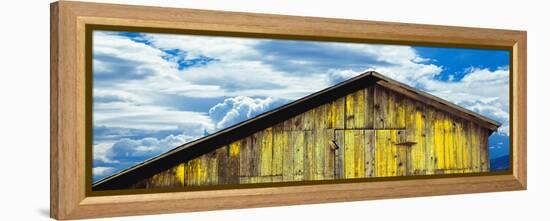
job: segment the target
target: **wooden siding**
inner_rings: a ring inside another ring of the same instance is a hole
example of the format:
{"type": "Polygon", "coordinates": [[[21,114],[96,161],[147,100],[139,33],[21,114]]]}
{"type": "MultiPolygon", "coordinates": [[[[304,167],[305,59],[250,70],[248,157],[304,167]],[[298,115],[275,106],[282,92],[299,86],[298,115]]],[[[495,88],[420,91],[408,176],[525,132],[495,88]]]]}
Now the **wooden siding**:
{"type": "Polygon", "coordinates": [[[377,85],[347,95],[331,102],[309,110],[280,123],[249,136],[231,143],[134,184],[132,188],[146,188],[214,185],[339,179],[461,173],[484,172],[489,171],[487,139],[490,131],[471,121],[460,118],[377,85]]]}

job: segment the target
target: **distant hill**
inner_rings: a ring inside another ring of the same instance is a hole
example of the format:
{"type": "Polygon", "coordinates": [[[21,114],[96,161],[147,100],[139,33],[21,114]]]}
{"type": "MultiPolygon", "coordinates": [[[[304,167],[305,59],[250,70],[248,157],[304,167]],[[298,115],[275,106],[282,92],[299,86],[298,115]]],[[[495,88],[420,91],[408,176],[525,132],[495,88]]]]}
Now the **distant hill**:
{"type": "Polygon", "coordinates": [[[509,158],[511,157],[508,155],[504,155],[506,156],[503,156],[493,159],[490,160],[490,168],[491,172],[504,171],[509,170],[510,166],[509,167],[510,163],[509,158]]]}

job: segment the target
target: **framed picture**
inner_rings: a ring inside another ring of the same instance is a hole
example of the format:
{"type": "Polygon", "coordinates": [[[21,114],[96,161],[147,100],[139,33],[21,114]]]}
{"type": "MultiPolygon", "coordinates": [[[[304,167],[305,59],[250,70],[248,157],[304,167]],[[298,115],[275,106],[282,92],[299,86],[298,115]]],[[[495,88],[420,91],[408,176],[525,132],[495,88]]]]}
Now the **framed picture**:
{"type": "Polygon", "coordinates": [[[72,2],[51,3],[51,217],[59,219],[102,217],[344,201],[517,190],[526,190],[526,31],[518,31],[244,13],[72,2]]]}

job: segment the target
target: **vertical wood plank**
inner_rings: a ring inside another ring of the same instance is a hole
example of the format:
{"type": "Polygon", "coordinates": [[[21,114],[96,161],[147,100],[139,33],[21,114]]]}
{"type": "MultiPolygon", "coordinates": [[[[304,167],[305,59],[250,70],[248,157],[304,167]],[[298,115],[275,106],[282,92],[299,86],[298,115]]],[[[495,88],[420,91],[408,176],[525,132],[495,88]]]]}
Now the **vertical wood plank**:
{"type": "Polygon", "coordinates": [[[217,149],[217,163],[218,171],[217,169],[218,183],[220,185],[224,185],[229,183],[228,179],[229,179],[230,162],[229,161],[229,150],[228,146],[224,146],[222,147],[217,149]]]}
{"type": "Polygon", "coordinates": [[[471,140],[471,144],[472,150],[471,149],[472,164],[472,168],[473,172],[479,172],[481,171],[480,162],[480,141],[479,139],[480,129],[478,125],[474,123],[471,124],[472,135],[470,139],[471,140]]]}
{"type": "Polygon", "coordinates": [[[345,99],[346,104],[345,111],[345,129],[360,129],[366,127],[366,118],[365,120],[366,113],[365,94],[365,90],[362,89],[352,93],[348,94],[345,99]]]}
{"type": "Polygon", "coordinates": [[[178,181],[179,181],[179,186],[180,184],[182,188],[183,187],[185,186],[185,176],[186,168],[185,170],[186,164],[184,163],[182,163],[177,166],[176,167],[175,172],[175,176],[178,181]]]}
{"type": "Polygon", "coordinates": [[[283,150],[285,149],[284,145],[286,145],[286,141],[284,137],[283,124],[278,124],[273,127],[273,162],[272,169],[273,175],[282,175],[283,173],[283,150]]]}
{"type": "Polygon", "coordinates": [[[344,143],[345,139],[344,132],[343,130],[336,130],[335,129],[334,134],[335,139],[334,140],[336,144],[335,155],[334,159],[335,165],[335,170],[334,175],[335,173],[335,179],[343,179],[344,177],[344,143]]]}
{"type": "Polygon", "coordinates": [[[444,117],[441,113],[435,112],[434,113],[434,118],[435,118],[433,122],[434,132],[433,137],[434,135],[434,141],[435,157],[434,162],[436,163],[436,167],[435,169],[441,170],[445,169],[446,165],[445,160],[446,151],[445,150],[445,122],[443,118],[444,117]]]}
{"type": "Polygon", "coordinates": [[[355,166],[356,168],[355,161],[355,147],[354,130],[343,130],[344,134],[343,146],[339,147],[343,149],[344,160],[343,158],[344,175],[344,178],[354,178],[355,166]]]}
{"type": "Polygon", "coordinates": [[[365,117],[365,128],[374,128],[374,121],[375,119],[374,114],[375,116],[374,107],[374,86],[370,86],[364,89],[365,109],[365,113],[364,111],[365,117]]]}
{"type": "Polygon", "coordinates": [[[376,167],[377,177],[396,176],[397,174],[397,169],[398,165],[397,160],[397,148],[395,144],[397,140],[397,130],[377,130],[376,133],[376,167]]]}
{"type": "Polygon", "coordinates": [[[364,155],[365,135],[364,130],[344,130],[344,143],[343,147],[344,153],[344,178],[358,178],[365,177],[365,153],[364,155]]]}
{"type": "Polygon", "coordinates": [[[472,129],[471,122],[467,121],[466,121],[464,125],[465,133],[465,148],[464,157],[466,158],[465,163],[465,173],[470,173],[473,171],[472,156],[472,143],[471,139],[472,135],[472,129]]]}
{"type": "Polygon", "coordinates": [[[456,169],[456,159],[454,154],[455,152],[455,144],[454,140],[455,136],[453,129],[453,123],[448,115],[445,114],[443,118],[444,126],[444,130],[445,136],[444,134],[445,160],[445,168],[447,172],[453,169],[456,169]]]}
{"type": "Polygon", "coordinates": [[[303,180],[304,164],[304,149],[306,145],[306,141],[304,135],[306,134],[302,131],[292,131],[292,142],[290,143],[293,147],[293,151],[292,155],[293,159],[293,176],[292,180],[295,181],[299,181],[303,180]]]}
{"type": "Polygon", "coordinates": [[[480,164],[481,172],[487,172],[489,171],[488,148],[488,132],[486,129],[482,128],[480,131],[480,164]]]}
{"type": "Polygon", "coordinates": [[[374,94],[373,98],[374,104],[374,117],[373,115],[374,120],[373,124],[375,129],[382,129],[386,128],[386,123],[388,119],[386,110],[387,110],[388,95],[387,94],[383,88],[377,85],[374,88],[374,94]]]}
{"type": "Polygon", "coordinates": [[[456,133],[456,137],[455,141],[456,149],[456,166],[459,171],[457,172],[462,173],[463,173],[466,166],[465,165],[465,160],[466,160],[464,155],[465,149],[465,140],[467,139],[464,135],[464,129],[463,122],[465,122],[461,119],[456,118],[455,121],[456,127],[455,125],[456,133]]]}
{"type": "Polygon", "coordinates": [[[205,155],[206,160],[207,158],[206,173],[206,185],[217,185],[218,183],[218,163],[217,158],[218,160],[219,149],[216,149],[205,155]]]}
{"type": "Polygon", "coordinates": [[[397,147],[395,144],[397,141],[397,131],[395,130],[390,130],[389,132],[390,136],[388,140],[388,149],[386,153],[387,163],[387,176],[397,176],[398,165],[397,158],[397,147]]]}
{"type": "Polygon", "coordinates": [[[302,127],[299,129],[302,130],[313,130],[314,126],[315,128],[316,114],[316,110],[321,107],[317,107],[309,110],[304,113],[300,114],[303,115],[302,120],[302,127]]]}
{"type": "Polygon", "coordinates": [[[365,131],[363,130],[354,130],[354,135],[352,139],[354,139],[354,166],[355,164],[354,171],[354,178],[361,178],[365,177],[365,140],[366,142],[365,135],[365,131]]]}
{"type": "Polygon", "coordinates": [[[327,113],[326,128],[333,129],[344,129],[345,117],[345,97],[343,97],[329,103],[327,107],[327,113]]]}
{"type": "Polygon", "coordinates": [[[303,152],[304,150],[303,157],[303,180],[314,180],[314,174],[315,160],[314,156],[315,142],[314,132],[312,131],[304,131],[304,145],[303,152]]]}
{"type": "Polygon", "coordinates": [[[251,153],[250,160],[250,170],[251,168],[250,175],[251,177],[255,177],[260,176],[260,160],[261,156],[260,155],[260,151],[262,144],[264,131],[258,131],[251,136],[251,140],[250,145],[251,143],[250,150],[250,155],[251,153]]]}
{"type": "Polygon", "coordinates": [[[391,125],[391,128],[396,129],[404,129],[406,126],[406,119],[407,121],[406,112],[406,105],[404,104],[406,99],[400,94],[396,93],[392,91],[392,97],[394,97],[393,101],[394,99],[395,108],[393,108],[394,113],[391,115],[395,115],[393,125],[391,125]]]}
{"type": "Polygon", "coordinates": [[[292,135],[290,130],[287,130],[287,126],[285,123],[284,126],[282,130],[281,129],[281,134],[277,134],[281,137],[278,138],[280,141],[283,148],[282,157],[283,155],[282,165],[282,169],[283,181],[291,181],[293,180],[294,162],[293,158],[294,154],[294,146],[292,143],[293,141],[291,135],[292,135]]]}
{"type": "Polygon", "coordinates": [[[375,131],[371,130],[364,131],[365,135],[365,149],[364,153],[365,165],[365,177],[375,177],[376,175],[376,148],[375,131]]]}
{"type": "Polygon", "coordinates": [[[239,175],[242,177],[248,177],[253,176],[252,170],[253,170],[252,160],[251,158],[253,157],[252,152],[252,139],[250,136],[245,138],[241,139],[240,150],[240,154],[239,158],[240,160],[239,171],[239,175]]]}
{"type": "Polygon", "coordinates": [[[240,170],[240,159],[241,141],[234,141],[227,147],[225,148],[228,148],[228,158],[227,173],[226,171],[227,176],[225,179],[227,184],[236,184],[239,182],[240,170]]]}
{"type": "Polygon", "coordinates": [[[425,152],[427,155],[425,160],[426,168],[426,174],[429,175],[434,174],[435,170],[437,166],[436,157],[436,142],[435,137],[436,135],[434,131],[435,127],[434,118],[434,112],[432,108],[424,106],[424,112],[425,116],[424,121],[425,122],[424,129],[424,140],[425,152]]]}
{"type": "Polygon", "coordinates": [[[335,131],[330,129],[327,129],[322,132],[324,135],[321,142],[324,146],[322,153],[323,151],[323,179],[335,179],[335,177],[336,165],[335,167],[336,150],[332,148],[333,143],[336,139],[335,135],[335,131]]]}
{"type": "MultiPolygon", "coordinates": [[[[409,157],[410,145],[396,145],[396,152],[397,176],[404,176],[408,175],[408,167],[409,157]]],[[[408,141],[407,139],[407,135],[405,130],[397,130],[396,141],[398,143],[402,143],[408,141]]]]}
{"type": "Polygon", "coordinates": [[[260,145],[259,147],[255,147],[255,148],[259,148],[260,155],[259,164],[259,175],[262,176],[269,176],[273,175],[272,169],[273,161],[273,131],[272,127],[270,127],[263,130],[258,138],[260,145]]]}

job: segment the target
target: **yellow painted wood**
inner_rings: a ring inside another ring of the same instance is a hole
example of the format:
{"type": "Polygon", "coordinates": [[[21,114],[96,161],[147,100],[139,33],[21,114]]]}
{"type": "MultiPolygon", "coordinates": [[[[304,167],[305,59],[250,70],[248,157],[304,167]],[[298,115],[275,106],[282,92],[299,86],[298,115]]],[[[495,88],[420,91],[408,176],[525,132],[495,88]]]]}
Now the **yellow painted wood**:
{"type": "Polygon", "coordinates": [[[423,131],[424,135],[424,143],[426,155],[425,163],[426,165],[426,169],[425,174],[429,175],[434,174],[437,164],[435,160],[436,158],[436,149],[437,145],[436,144],[435,137],[434,110],[428,106],[424,106],[424,112],[425,116],[424,121],[425,126],[423,131]]]}
{"type": "Polygon", "coordinates": [[[188,181],[187,186],[197,186],[201,184],[200,182],[201,172],[201,158],[197,158],[188,162],[189,168],[189,175],[185,176],[189,178],[187,181],[188,181]]]}
{"type": "Polygon", "coordinates": [[[365,156],[364,151],[365,147],[365,134],[364,130],[344,130],[344,143],[343,147],[344,151],[344,178],[360,178],[365,177],[365,156]]]}
{"type": "Polygon", "coordinates": [[[209,166],[210,164],[206,154],[200,157],[200,161],[199,180],[199,185],[203,185],[208,184],[209,172],[209,166]]]}
{"type": "MultiPolygon", "coordinates": [[[[260,144],[259,149],[260,149],[259,169],[260,167],[259,175],[262,176],[274,175],[272,171],[273,159],[273,130],[271,127],[262,131],[259,137],[260,144]]],[[[258,147],[252,147],[254,148],[258,148],[258,147]]]]}
{"type": "Polygon", "coordinates": [[[345,125],[346,129],[358,129],[366,127],[366,106],[365,91],[366,90],[362,89],[347,95],[345,98],[346,105],[345,110],[345,125]]]}
{"type": "Polygon", "coordinates": [[[235,141],[237,142],[232,142],[229,147],[229,156],[233,158],[234,157],[238,157],[240,153],[240,143],[242,142],[238,141],[235,141]]]}
{"type": "Polygon", "coordinates": [[[356,91],[344,97],[312,109],[280,123],[194,159],[147,179],[146,186],[190,186],[247,183],[337,179],[346,178],[380,177],[450,173],[480,172],[489,170],[487,145],[486,130],[474,123],[452,117],[448,114],[417,101],[409,100],[394,92],[380,87],[356,91]],[[333,141],[337,143],[340,148],[336,150],[333,141]]]}
{"type": "Polygon", "coordinates": [[[396,107],[395,110],[396,111],[395,116],[396,114],[395,124],[393,127],[397,129],[398,128],[405,128],[406,126],[406,107],[404,104],[403,96],[394,94],[396,107]]]}
{"type": "Polygon", "coordinates": [[[205,166],[206,170],[205,178],[206,177],[205,183],[208,185],[217,185],[218,183],[218,164],[217,155],[218,151],[216,150],[215,150],[210,153],[206,155],[205,154],[206,158],[207,165],[205,166]]]}
{"type": "Polygon", "coordinates": [[[413,170],[413,174],[417,174],[420,175],[425,174],[428,169],[427,162],[430,154],[427,152],[426,143],[426,136],[424,132],[425,122],[425,117],[421,111],[415,111],[414,113],[415,117],[414,122],[415,122],[414,139],[417,143],[411,151],[414,151],[414,153],[410,153],[414,156],[414,166],[415,170],[413,170]]]}
{"type": "Polygon", "coordinates": [[[303,152],[304,150],[303,157],[303,180],[314,180],[314,170],[316,158],[315,160],[314,156],[315,142],[314,132],[312,131],[304,131],[304,145],[303,152]]]}
{"type": "Polygon", "coordinates": [[[434,116],[435,118],[433,122],[434,132],[433,137],[434,135],[434,145],[435,155],[436,169],[444,169],[446,168],[445,151],[445,123],[443,119],[441,114],[435,114],[434,116]]]}
{"type": "Polygon", "coordinates": [[[239,181],[238,177],[240,176],[240,147],[241,142],[239,141],[235,141],[226,146],[223,148],[227,148],[228,155],[225,175],[227,177],[220,177],[221,180],[225,180],[225,184],[237,184],[239,181]]]}
{"type": "Polygon", "coordinates": [[[404,98],[400,95],[385,88],[378,86],[374,87],[374,125],[373,125],[375,129],[404,129],[406,126],[406,106],[404,103],[404,98]]]}
{"type": "MultiPolygon", "coordinates": [[[[323,176],[319,177],[319,179],[335,179],[335,159],[336,155],[335,150],[332,149],[333,144],[333,140],[335,140],[335,134],[333,130],[323,130],[319,135],[318,140],[320,140],[322,149],[320,151],[322,156],[323,162],[322,166],[323,176]]],[[[318,170],[321,171],[321,169],[318,170]]]]}
{"type": "Polygon", "coordinates": [[[464,173],[469,173],[473,172],[472,165],[472,157],[471,150],[472,152],[471,140],[470,140],[472,135],[471,122],[466,121],[464,124],[465,148],[464,156],[465,158],[465,166],[464,173]]]}
{"type": "Polygon", "coordinates": [[[273,127],[273,154],[272,159],[273,157],[272,166],[272,174],[275,175],[282,175],[283,173],[283,151],[285,147],[286,143],[286,139],[284,137],[284,133],[282,124],[279,124],[273,127]]]}
{"type": "Polygon", "coordinates": [[[405,176],[408,174],[407,167],[407,162],[409,157],[408,154],[410,147],[406,146],[397,146],[396,149],[397,156],[396,160],[397,166],[397,176],[405,176]]]}
{"type": "Polygon", "coordinates": [[[297,181],[303,180],[304,166],[304,149],[306,145],[306,141],[304,135],[306,134],[302,131],[292,131],[291,134],[292,139],[290,143],[289,143],[292,148],[291,157],[293,161],[292,179],[290,180],[297,181]]]}
{"type": "Polygon", "coordinates": [[[339,147],[343,149],[344,155],[343,161],[344,163],[343,165],[344,169],[344,178],[355,178],[355,166],[356,168],[355,161],[355,147],[354,130],[346,130],[345,129],[344,134],[343,146],[339,147]]]}
{"type": "Polygon", "coordinates": [[[373,130],[368,130],[364,131],[365,135],[364,140],[365,138],[365,145],[364,156],[365,164],[364,162],[365,168],[364,177],[375,177],[376,175],[376,148],[375,131],[373,130]]]}
{"type": "Polygon", "coordinates": [[[488,137],[487,130],[482,128],[481,127],[479,135],[480,137],[480,167],[481,172],[488,172],[489,170],[488,150],[489,149],[484,147],[488,147],[488,137]]]}
{"type": "Polygon", "coordinates": [[[319,108],[314,108],[309,110],[302,114],[302,124],[300,130],[313,130],[314,126],[315,126],[316,116],[316,109],[320,108],[318,107],[319,108]]]}
{"type": "Polygon", "coordinates": [[[176,166],[175,176],[180,183],[182,187],[183,186],[185,185],[185,164],[183,163],[176,166]]]}
{"type": "Polygon", "coordinates": [[[324,179],[324,174],[325,160],[326,148],[331,148],[326,145],[330,144],[324,132],[325,130],[320,129],[316,129],[311,133],[313,145],[311,145],[311,150],[308,145],[308,159],[311,165],[311,170],[307,172],[311,174],[311,180],[320,180],[324,179]],[[309,154],[310,150],[311,154],[309,154]]]}
{"type": "Polygon", "coordinates": [[[327,109],[327,113],[326,128],[337,129],[344,129],[345,115],[344,109],[345,105],[345,97],[343,97],[329,103],[327,109]]]}
{"type": "Polygon", "coordinates": [[[365,110],[363,113],[365,116],[365,128],[374,128],[374,122],[375,118],[374,111],[374,86],[369,87],[364,89],[365,110]]]}
{"type": "Polygon", "coordinates": [[[397,130],[376,130],[376,172],[378,177],[397,176],[397,169],[398,165],[397,160],[397,146],[395,145],[397,141],[397,130]]]}
{"type": "Polygon", "coordinates": [[[294,177],[293,175],[294,169],[294,148],[291,131],[289,130],[283,130],[285,129],[281,130],[281,134],[278,134],[280,137],[283,148],[283,154],[282,169],[283,181],[293,181],[294,177]]]}
{"type": "Polygon", "coordinates": [[[334,133],[334,141],[336,144],[334,151],[334,178],[337,179],[341,179],[345,177],[344,172],[344,158],[345,152],[344,145],[344,130],[335,130],[334,133]]]}
{"type": "Polygon", "coordinates": [[[444,168],[448,170],[451,169],[455,169],[456,165],[454,153],[454,135],[452,127],[452,123],[449,119],[448,116],[445,115],[442,120],[443,120],[444,130],[444,146],[445,150],[444,151],[445,161],[444,168]]]}
{"type": "Polygon", "coordinates": [[[479,172],[480,170],[480,143],[479,138],[480,128],[475,124],[471,124],[471,127],[472,133],[470,137],[471,145],[471,152],[470,152],[472,160],[472,171],[475,172],[479,172]]]}
{"type": "Polygon", "coordinates": [[[355,130],[355,131],[354,135],[352,139],[354,139],[354,165],[355,163],[354,172],[354,177],[357,178],[361,178],[365,177],[365,143],[366,139],[364,130],[355,130]]]}
{"type": "Polygon", "coordinates": [[[466,164],[465,163],[467,159],[464,155],[465,151],[465,140],[468,139],[464,136],[464,132],[463,123],[461,120],[457,120],[456,122],[455,120],[456,126],[455,125],[456,136],[455,143],[457,148],[456,149],[456,167],[461,170],[461,173],[463,173],[465,168],[466,168],[466,164]]]}

